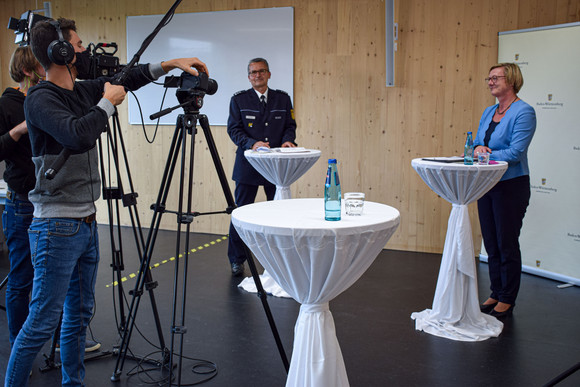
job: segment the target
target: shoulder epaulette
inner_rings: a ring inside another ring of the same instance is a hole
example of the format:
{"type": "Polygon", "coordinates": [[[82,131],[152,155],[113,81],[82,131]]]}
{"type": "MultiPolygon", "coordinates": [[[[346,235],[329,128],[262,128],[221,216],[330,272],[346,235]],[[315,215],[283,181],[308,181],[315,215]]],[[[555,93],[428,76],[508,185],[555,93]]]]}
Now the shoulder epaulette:
{"type": "Polygon", "coordinates": [[[234,96],[236,96],[246,92],[248,90],[241,90],[235,93],[234,92],[234,96]]]}
{"type": "Polygon", "coordinates": [[[278,89],[276,89],[276,91],[286,95],[288,95],[288,93],[286,91],[278,89]]]}

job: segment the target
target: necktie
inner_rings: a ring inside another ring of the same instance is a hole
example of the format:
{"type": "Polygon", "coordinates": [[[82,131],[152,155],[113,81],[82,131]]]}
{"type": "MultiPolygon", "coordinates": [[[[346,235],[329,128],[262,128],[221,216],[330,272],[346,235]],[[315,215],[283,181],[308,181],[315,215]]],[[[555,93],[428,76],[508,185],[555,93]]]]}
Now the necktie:
{"type": "Polygon", "coordinates": [[[260,97],[261,103],[261,110],[263,114],[266,110],[266,100],[265,95],[263,95],[260,97]]]}

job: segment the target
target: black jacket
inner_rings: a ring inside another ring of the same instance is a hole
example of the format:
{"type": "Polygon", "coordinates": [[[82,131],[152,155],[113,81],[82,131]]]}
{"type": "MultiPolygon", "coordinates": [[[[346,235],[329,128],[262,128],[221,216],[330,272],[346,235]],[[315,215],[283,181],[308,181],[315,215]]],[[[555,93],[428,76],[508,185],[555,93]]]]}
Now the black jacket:
{"type": "Polygon", "coordinates": [[[22,136],[18,141],[14,141],[10,136],[9,131],[25,120],[23,104],[25,99],[25,94],[14,88],[7,88],[0,98],[0,161],[5,161],[6,167],[3,178],[11,189],[20,194],[26,195],[34,187],[35,181],[35,173],[30,142],[28,134],[22,136]]]}
{"type": "Polygon", "coordinates": [[[280,90],[268,89],[268,100],[265,114],[260,112],[260,102],[254,88],[236,93],[231,99],[227,131],[233,142],[238,146],[233,174],[233,180],[239,183],[254,185],[264,185],[267,181],[261,174],[254,169],[244,156],[244,151],[250,149],[258,141],[269,142],[271,148],[279,147],[286,142],[294,142],[296,135],[296,125],[291,100],[288,94],[280,90]]]}

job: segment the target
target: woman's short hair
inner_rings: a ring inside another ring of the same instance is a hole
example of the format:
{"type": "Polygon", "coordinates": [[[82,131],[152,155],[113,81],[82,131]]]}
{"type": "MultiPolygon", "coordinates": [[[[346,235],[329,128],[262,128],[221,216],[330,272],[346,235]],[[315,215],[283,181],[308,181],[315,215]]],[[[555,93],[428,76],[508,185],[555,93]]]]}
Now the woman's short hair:
{"type": "Polygon", "coordinates": [[[38,62],[29,46],[23,46],[17,47],[12,56],[10,61],[9,70],[10,75],[13,80],[18,83],[22,82],[27,76],[23,71],[31,72],[37,70],[38,62]]]}
{"type": "Polygon", "coordinates": [[[496,68],[503,68],[506,79],[507,84],[511,85],[516,93],[518,93],[522,87],[524,82],[522,74],[518,65],[514,63],[498,63],[490,68],[489,72],[490,71],[496,68]]]}

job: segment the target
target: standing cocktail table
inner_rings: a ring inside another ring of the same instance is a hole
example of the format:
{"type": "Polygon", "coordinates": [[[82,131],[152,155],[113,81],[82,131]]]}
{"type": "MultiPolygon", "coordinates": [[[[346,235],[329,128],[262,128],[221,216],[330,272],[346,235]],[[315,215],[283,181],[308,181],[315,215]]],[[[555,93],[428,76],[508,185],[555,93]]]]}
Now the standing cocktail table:
{"type": "Polygon", "coordinates": [[[240,207],[232,212],[232,222],[242,239],[277,283],[297,301],[302,304],[296,324],[292,357],[286,386],[301,387],[315,387],[326,386],[333,387],[348,386],[348,380],[344,363],[336,335],[333,317],[329,309],[329,302],[357,281],[372,263],[397,228],[400,220],[400,212],[391,206],[366,201],[363,216],[350,217],[343,214],[342,221],[324,221],[324,199],[291,199],[286,200],[260,202],[240,207]]]}
{"type": "MultiPolygon", "coordinates": [[[[271,183],[276,185],[276,192],[274,200],[291,199],[290,186],[312,167],[318,161],[322,151],[302,148],[273,148],[266,152],[261,152],[250,150],[245,151],[244,155],[251,165],[265,178],[271,183]]],[[[260,277],[263,287],[266,293],[279,297],[290,297],[275,281],[266,270],[260,277]]],[[[257,289],[253,278],[247,276],[238,286],[247,291],[255,293],[257,289]]]]}
{"type": "Polygon", "coordinates": [[[423,180],[433,191],[452,204],[439,274],[432,307],[421,312],[415,312],[411,316],[416,322],[416,329],[438,336],[461,341],[479,341],[498,336],[503,328],[503,324],[494,317],[481,313],[479,306],[475,260],[472,232],[467,205],[479,199],[499,181],[507,168],[507,162],[498,162],[488,165],[465,165],[461,163],[445,163],[420,159],[413,159],[412,166],[423,180]]]}

